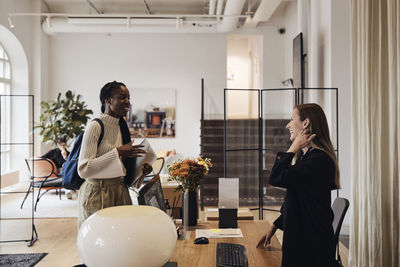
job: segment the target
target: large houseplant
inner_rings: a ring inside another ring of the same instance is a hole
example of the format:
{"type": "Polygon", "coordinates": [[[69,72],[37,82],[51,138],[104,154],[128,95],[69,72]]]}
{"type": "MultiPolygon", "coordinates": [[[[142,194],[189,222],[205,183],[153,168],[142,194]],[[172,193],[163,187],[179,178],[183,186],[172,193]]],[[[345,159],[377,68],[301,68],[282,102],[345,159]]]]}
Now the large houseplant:
{"type": "Polygon", "coordinates": [[[65,137],[68,139],[72,139],[84,131],[85,126],[90,117],[88,116],[94,112],[86,107],[87,106],[83,100],[81,95],[76,95],[69,90],[65,94],[65,98],[61,98],[61,93],[59,93],[56,99],[48,102],[44,101],[41,102],[42,113],[40,117],[40,122],[35,128],[39,130],[39,133],[42,138],[42,142],[56,144],[59,137],[65,137]]]}

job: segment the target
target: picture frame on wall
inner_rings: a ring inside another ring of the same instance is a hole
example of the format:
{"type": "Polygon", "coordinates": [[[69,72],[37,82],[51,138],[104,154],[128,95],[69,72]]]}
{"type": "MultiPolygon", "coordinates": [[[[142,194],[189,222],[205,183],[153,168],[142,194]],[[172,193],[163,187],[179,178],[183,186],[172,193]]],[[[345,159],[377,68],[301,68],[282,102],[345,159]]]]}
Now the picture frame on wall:
{"type": "Polygon", "coordinates": [[[127,116],[127,122],[132,138],[174,138],[175,134],[176,122],[175,118],[176,110],[176,89],[170,88],[135,88],[130,92],[131,98],[131,106],[127,116]]]}

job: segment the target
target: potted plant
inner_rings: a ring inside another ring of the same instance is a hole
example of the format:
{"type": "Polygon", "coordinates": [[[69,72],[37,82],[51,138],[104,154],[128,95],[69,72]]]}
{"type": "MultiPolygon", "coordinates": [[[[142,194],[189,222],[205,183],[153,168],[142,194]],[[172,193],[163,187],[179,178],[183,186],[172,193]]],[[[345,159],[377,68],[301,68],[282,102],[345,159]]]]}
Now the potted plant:
{"type": "Polygon", "coordinates": [[[90,117],[88,116],[94,112],[86,107],[87,106],[83,100],[81,95],[76,95],[69,90],[65,94],[65,98],[61,98],[61,93],[59,93],[56,99],[48,102],[44,101],[41,102],[42,113],[40,117],[40,123],[34,127],[38,130],[43,142],[48,143],[57,144],[57,139],[62,136],[68,139],[72,139],[84,131],[85,126],[90,117]]]}
{"type": "Polygon", "coordinates": [[[184,212],[188,217],[187,221],[189,226],[197,225],[198,210],[197,209],[197,190],[203,179],[206,174],[208,174],[209,170],[212,166],[211,159],[198,157],[197,159],[191,159],[179,160],[170,165],[167,166],[168,172],[170,176],[167,181],[172,181],[178,183],[178,187],[177,190],[181,190],[183,193],[183,206],[184,212]],[[185,204],[187,200],[188,204],[186,209],[185,204]]]}

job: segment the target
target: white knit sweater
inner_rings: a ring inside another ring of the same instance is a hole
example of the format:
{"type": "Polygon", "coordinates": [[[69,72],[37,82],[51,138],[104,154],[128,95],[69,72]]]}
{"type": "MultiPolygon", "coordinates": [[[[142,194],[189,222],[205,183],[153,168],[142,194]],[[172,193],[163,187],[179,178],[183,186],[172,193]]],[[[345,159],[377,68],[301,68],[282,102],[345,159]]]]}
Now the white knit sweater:
{"type": "Polygon", "coordinates": [[[97,146],[101,131],[101,125],[96,121],[91,121],[86,127],[82,142],[78,165],[78,173],[82,178],[99,179],[119,178],[120,177],[125,176],[126,171],[116,148],[122,145],[122,138],[119,125],[119,119],[103,113],[99,118],[104,123],[104,136],[98,148],[97,146]]]}

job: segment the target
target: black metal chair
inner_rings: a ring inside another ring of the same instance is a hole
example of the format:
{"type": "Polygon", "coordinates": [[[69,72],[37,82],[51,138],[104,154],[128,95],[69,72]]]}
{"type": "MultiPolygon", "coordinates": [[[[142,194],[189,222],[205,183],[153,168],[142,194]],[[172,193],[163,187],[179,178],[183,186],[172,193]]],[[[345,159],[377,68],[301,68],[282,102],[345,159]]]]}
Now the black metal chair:
{"type": "Polygon", "coordinates": [[[343,198],[336,198],[333,203],[332,208],[334,215],[334,219],[332,224],[334,231],[334,237],[335,251],[337,256],[337,260],[340,265],[342,265],[340,256],[339,251],[339,237],[342,225],[344,218],[349,206],[349,202],[347,199],[343,198]]]}
{"type": "Polygon", "coordinates": [[[28,190],[21,205],[22,210],[25,201],[29,194],[33,188],[38,188],[38,191],[35,204],[35,212],[38,203],[41,197],[50,190],[55,189],[57,194],[59,194],[59,198],[61,199],[62,180],[61,176],[57,174],[57,168],[55,164],[52,160],[45,158],[30,158],[25,160],[30,176],[30,185],[28,190]],[[45,192],[40,192],[45,189],[45,192]]]}

